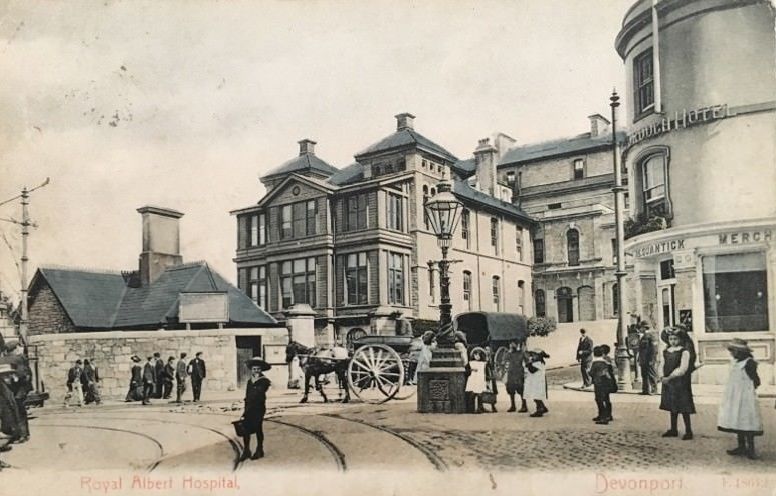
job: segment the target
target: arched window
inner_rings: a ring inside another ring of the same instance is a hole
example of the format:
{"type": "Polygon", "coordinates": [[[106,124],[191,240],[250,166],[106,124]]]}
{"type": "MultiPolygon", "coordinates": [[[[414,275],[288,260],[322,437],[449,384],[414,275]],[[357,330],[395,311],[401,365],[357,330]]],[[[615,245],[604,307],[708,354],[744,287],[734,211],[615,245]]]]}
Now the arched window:
{"type": "Polygon", "coordinates": [[[535,291],[535,295],[536,317],[546,317],[546,307],[545,294],[544,290],[539,289],[535,291]]]}
{"type": "Polygon", "coordinates": [[[637,167],[634,174],[635,182],[635,190],[639,200],[636,204],[637,210],[647,216],[659,216],[670,220],[671,216],[669,162],[669,148],[661,146],[648,148],[636,161],[637,167]]]}
{"type": "Polygon", "coordinates": [[[500,276],[492,276],[492,290],[494,309],[496,311],[500,311],[500,276]]]}
{"type": "Polygon", "coordinates": [[[556,290],[556,296],[558,311],[558,322],[563,323],[574,322],[573,313],[573,297],[572,290],[568,287],[561,287],[556,290]]]}
{"type": "Polygon", "coordinates": [[[572,229],[567,232],[567,242],[568,258],[568,262],[570,266],[574,266],[579,265],[580,254],[579,245],[579,233],[576,229],[572,229]]]}

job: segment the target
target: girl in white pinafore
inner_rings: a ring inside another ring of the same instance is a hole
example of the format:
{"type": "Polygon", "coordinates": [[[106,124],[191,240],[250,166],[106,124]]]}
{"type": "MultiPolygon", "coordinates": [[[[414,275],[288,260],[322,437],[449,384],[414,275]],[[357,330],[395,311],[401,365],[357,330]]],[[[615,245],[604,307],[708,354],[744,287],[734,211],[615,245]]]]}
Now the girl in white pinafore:
{"type": "Polygon", "coordinates": [[[756,458],[754,446],[754,436],[763,435],[763,426],[755,389],[761,384],[757,371],[757,363],[752,356],[752,351],[745,340],[735,338],[727,346],[733,358],[731,365],[729,377],[719,410],[718,423],[718,431],[736,433],[738,438],[738,447],[726,452],[734,456],[744,455],[752,459],[756,458]]]}
{"type": "Polygon", "coordinates": [[[550,356],[540,349],[534,349],[528,352],[527,359],[525,365],[524,394],[523,398],[534,401],[536,405],[536,411],[528,416],[533,417],[541,417],[549,411],[544,402],[548,400],[547,391],[547,386],[545,368],[545,359],[550,356]]]}

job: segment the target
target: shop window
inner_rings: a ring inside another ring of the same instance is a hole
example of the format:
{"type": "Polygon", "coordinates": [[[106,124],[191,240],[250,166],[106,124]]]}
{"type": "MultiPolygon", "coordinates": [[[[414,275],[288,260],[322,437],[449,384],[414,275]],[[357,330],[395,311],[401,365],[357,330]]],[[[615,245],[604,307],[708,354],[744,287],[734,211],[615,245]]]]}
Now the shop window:
{"type": "Polygon", "coordinates": [[[768,307],[766,257],[762,252],[742,253],[704,256],[702,260],[705,319],[706,332],[727,332],[768,331],[768,307]]]}
{"type": "Polygon", "coordinates": [[[579,233],[576,229],[572,229],[567,232],[567,244],[568,262],[570,266],[575,266],[579,265],[580,261],[579,233]]]}
{"type": "Polygon", "coordinates": [[[584,159],[575,159],[573,162],[573,179],[575,180],[584,179],[584,159]]]}
{"type": "Polygon", "coordinates": [[[470,311],[472,310],[471,300],[472,286],[471,272],[467,271],[463,271],[463,297],[466,308],[470,311]]]}
{"type": "Polygon", "coordinates": [[[662,280],[675,279],[674,265],[674,261],[672,257],[671,259],[665,260],[660,262],[660,279],[662,280]]]}
{"type": "Polygon", "coordinates": [[[534,263],[539,264],[544,263],[544,244],[543,239],[534,239],[534,263]]]}
{"type": "Polygon", "coordinates": [[[368,278],[367,255],[365,251],[360,253],[348,254],[346,258],[345,281],[346,286],[347,304],[352,305],[362,305],[368,303],[368,278]]]}
{"type": "Polygon", "coordinates": [[[556,290],[556,298],[558,310],[558,323],[568,323],[574,321],[573,314],[573,296],[571,288],[567,287],[561,287],[556,290]]]}
{"type": "Polygon", "coordinates": [[[465,243],[465,246],[468,250],[470,247],[470,211],[466,209],[462,210],[461,223],[461,236],[465,243]]]}
{"type": "Polygon", "coordinates": [[[654,90],[653,67],[653,52],[651,48],[634,57],[633,64],[633,77],[634,99],[634,117],[637,119],[654,110],[654,90]]]}
{"type": "Polygon", "coordinates": [[[545,294],[544,290],[539,289],[535,291],[535,299],[536,313],[537,317],[546,317],[546,305],[545,294]]]}

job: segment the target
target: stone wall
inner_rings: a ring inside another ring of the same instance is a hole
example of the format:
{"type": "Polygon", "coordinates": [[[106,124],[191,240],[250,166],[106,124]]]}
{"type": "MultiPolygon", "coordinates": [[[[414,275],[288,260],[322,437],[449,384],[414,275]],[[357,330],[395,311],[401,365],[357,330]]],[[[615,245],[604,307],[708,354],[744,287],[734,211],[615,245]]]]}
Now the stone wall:
{"type": "Polygon", "coordinates": [[[40,288],[30,300],[29,307],[29,321],[28,328],[29,335],[59,333],[69,333],[75,331],[75,327],[57,298],[47,283],[41,277],[40,288]]]}
{"type": "MultiPolygon", "coordinates": [[[[37,347],[39,377],[54,402],[60,401],[65,395],[67,374],[76,359],[91,359],[99,369],[103,397],[117,399],[122,398],[127,394],[132,364],[130,357],[135,353],[144,360],[155,352],[159,352],[165,362],[169,356],[175,356],[177,360],[181,352],[187,352],[187,361],[194,358],[196,352],[201,351],[207,367],[207,378],[203,390],[221,392],[232,391],[237,387],[236,350],[235,336],[261,336],[262,345],[285,345],[287,341],[287,330],[282,328],[267,329],[219,329],[188,331],[120,331],[40,335],[31,337],[30,344],[37,347]]],[[[286,366],[275,364],[267,374],[274,384],[285,384],[287,373],[286,366]]]]}

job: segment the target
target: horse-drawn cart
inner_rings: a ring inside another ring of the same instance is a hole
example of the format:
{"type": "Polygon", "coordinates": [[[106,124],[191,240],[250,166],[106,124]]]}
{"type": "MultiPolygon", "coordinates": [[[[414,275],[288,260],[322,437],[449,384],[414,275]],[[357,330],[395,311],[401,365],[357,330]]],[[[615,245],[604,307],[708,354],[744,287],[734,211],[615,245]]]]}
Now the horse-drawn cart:
{"type": "Polygon", "coordinates": [[[372,403],[380,403],[393,399],[405,399],[411,397],[415,392],[415,388],[411,385],[417,361],[417,353],[420,348],[420,340],[411,336],[392,336],[366,335],[353,342],[354,352],[348,365],[348,384],[353,393],[364,401],[372,403]]]}
{"type": "Polygon", "coordinates": [[[484,348],[489,347],[492,353],[495,375],[498,380],[505,381],[507,370],[507,355],[509,342],[514,341],[525,343],[528,337],[527,319],[523,315],[510,313],[490,312],[469,312],[460,314],[455,317],[455,328],[465,334],[470,348],[479,347],[484,348]]]}

